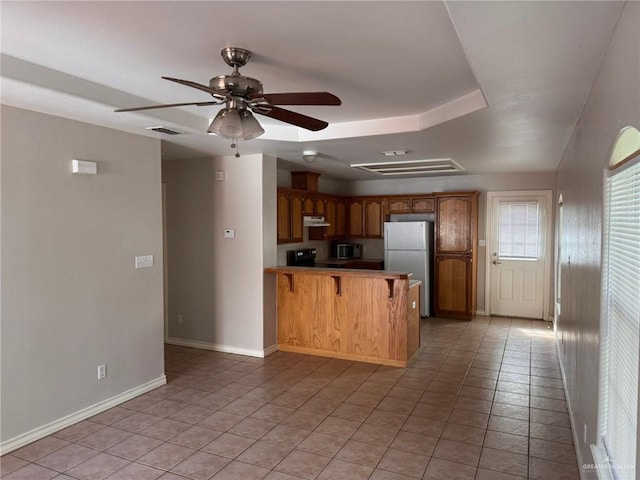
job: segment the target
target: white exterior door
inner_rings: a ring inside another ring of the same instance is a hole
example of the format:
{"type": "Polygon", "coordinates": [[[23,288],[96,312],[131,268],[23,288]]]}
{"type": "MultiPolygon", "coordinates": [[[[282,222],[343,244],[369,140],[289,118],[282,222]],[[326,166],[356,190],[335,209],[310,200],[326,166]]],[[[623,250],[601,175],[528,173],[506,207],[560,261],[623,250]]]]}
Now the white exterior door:
{"type": "Polygon", "coordinates": [[[545,318],[545,298],[548,294],[548,240],[547,211],[548,195],[513,195],[519,192],[501,196],[499,192],[491,196],[490,203],[491,231],[489,236],[487,269],[490,277],[490,314],[495,315],[541,319],[545,318]]]}

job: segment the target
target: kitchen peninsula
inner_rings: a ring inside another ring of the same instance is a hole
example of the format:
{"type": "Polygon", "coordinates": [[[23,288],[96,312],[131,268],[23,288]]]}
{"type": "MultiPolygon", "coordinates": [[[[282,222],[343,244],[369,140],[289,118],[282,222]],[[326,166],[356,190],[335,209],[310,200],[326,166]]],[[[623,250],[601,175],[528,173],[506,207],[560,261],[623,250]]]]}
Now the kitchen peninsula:
{"type": "Polygon", "coordinates": [[[265,269],[265,273],[275,274],[277,278],[278,345],[280,350],[403,367],[407,366],[417,354],[420,342],[419,288],[421,282],[410,280],[410,273],[378,270],[368,270],[336,268],[272,267],[265,269]]]}

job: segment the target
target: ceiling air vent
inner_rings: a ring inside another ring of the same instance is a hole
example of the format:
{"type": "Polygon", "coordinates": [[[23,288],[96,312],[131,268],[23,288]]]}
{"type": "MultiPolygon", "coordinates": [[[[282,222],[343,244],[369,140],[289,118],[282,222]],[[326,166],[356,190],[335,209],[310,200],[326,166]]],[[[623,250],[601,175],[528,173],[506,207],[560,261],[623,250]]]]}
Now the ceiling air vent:
{"type": "Polygon", "coordinates": [[[351,168],[358,168],[367,171],[386,176],[403,175],[422,175],[422,176],[439,174],[460,172],[465,171],[463,167],[453,160],[448,157],[443,159],[434,159],[406,161],[383,162],[351,164],[351,168]]]}
{"type": "Polygon", "coordinates": [[[181,135],[184,133],[179,131],[175,130],[162,126],[156,126],[152,127],[147,127],[144,129],[154,131],[170,135],[181,135]]]}

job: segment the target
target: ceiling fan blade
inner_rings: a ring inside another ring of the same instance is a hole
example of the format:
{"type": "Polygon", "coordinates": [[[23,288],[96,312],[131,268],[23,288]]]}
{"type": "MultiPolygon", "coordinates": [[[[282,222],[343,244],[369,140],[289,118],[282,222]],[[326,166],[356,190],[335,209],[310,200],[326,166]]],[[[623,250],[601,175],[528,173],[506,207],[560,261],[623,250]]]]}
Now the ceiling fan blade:
{"type": "Polygon", "coordinates": [[[170,81],[192,87],[206,92],[217,98],[223,99],[226,98],[215,91],[217,90],[212,89],[206,85],[200,84],[196,82],[185,80],[169,77],[163,77],[162,78],[170,81]]]}
{"type": "Polygon", "coordinates": [[[257,113],[294,125],[313,131],[322,130],[328,126],[327,122],[288,110],[273,106],[266,108],[258,108],[254,110],[257,113]]]}
{"type": "Polygon", "coordinates": [[[195,105],[198,106],[206,106],[220,104],[220,102],[214,101],[207,102],[195,102],[183,103],[165,104],[146,106],[127,108],[117,109],[113,112],[125,112],[145,110],[164,108],[172,107],[187,106],[195,105]]]}
{"type": "Polygon", "coordinates": [[[259,96],[269,101],[273,105],[312,105],[335,106],[341,105],[341,100],[336,96],[328,92],[294,92],[290,93],[275,93],[263,94],[259,96]]]}

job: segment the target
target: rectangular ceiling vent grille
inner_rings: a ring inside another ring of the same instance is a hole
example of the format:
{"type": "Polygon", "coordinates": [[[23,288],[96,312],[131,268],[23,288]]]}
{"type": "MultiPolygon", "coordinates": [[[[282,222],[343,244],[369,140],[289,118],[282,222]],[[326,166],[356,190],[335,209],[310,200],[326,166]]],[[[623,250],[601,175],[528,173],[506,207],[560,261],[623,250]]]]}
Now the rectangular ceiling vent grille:
{"type": "Polygon", "coordinates": [[[175,130],[162,126],[156,126],[152,127],[146,127],[147,130],[150,130],[170,135],[181,135],[184,133],[179,131],[175,130]]]}
{"type": "Polygon", "coordinates": [[[442,159],[434,159],[406,161],[382,162],[351,164],[351,168],[357,168],[384,176],[406,175],[426,176],[447,173],[463,172],[464,168],[452,159],[448,158],[442,159]]]}

